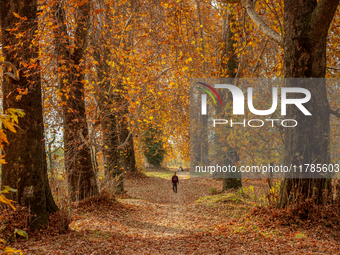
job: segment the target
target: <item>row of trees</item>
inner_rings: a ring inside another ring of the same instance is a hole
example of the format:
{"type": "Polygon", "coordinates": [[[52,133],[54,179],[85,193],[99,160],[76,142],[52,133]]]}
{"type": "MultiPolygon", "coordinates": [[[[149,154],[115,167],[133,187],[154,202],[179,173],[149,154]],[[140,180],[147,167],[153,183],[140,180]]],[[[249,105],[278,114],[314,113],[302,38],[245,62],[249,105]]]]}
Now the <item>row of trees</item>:
{"type": "MultiPolygon", "coordinates": [[[[39,52],[39,27],[41,19],[38,15],[38,1],[1,1],[1,12],[2,50],[5,61],[19,67],[19,79],[9,78],[3,81],[3,101],[4,111],[11,108],[18,109],[23,109],[26,115],[20,122],[20,128],[17,133],[8,133],[8,144],[4,146],[7,162],[2,169],[2,186],[11,186],[19,191],[11,198],[29,207],[32,215],[31,225],[33,229],[47,223],[47,212],[56,212],[58,208],[54,201],[48,181],[47,170],[43,117],[42,86],[42,76],[39,52]]],[[[85,54],[89,38],[90,26],[90,11],[92,3],[74,2],[74,27],[73,36],[69,37],[70,31],[67,17],[67,8],[64,1],[55,1],[44,7],[49,9],[49,13],[54,15],[52,25],[53,38],[49,43],[53,50],[57,74],[53,77],[57,85],[62,113],[64,139],[65,163],[70,199],[76,201],[98,193],[97,181],[92,162],[90,147],[89,133],[85,105],[85,54]]],[[[108,93],[103,90],[104,97],[115,96],[111,103],[108,98],[100,100],[103,108],[110,107],[108,116],[102,116],[103,120],[101,124],[107,129],[108,138],[104,139],[105,157],[108,175],[121,174],[125,168],[131,171],[136,170],[132,137],[122,130],[116,128],[127,129],[127,105],[123,103],[125,95],[122,91],[117,91],[108,93]],[[112,111],[112,104],[122,105],[125,110],[120,107],[112,111]],[[121,140],[127,140],[121,145],[121,140]],[[110,103],[105,104],[106,100],[110,103]]],[[[119,85],[109,82],[116,90],[119,85]]],[[[102,71],[98,66],[98,72],[102,71]]]]}
{"type": "MultiPolygon", "coordinates": [[[[283,69],[285,78],[325,78],[327,64],[326,60],[328,31],[339,4],[338,0],[323,0],[318,2],[311,0],[298,1],[290,0],[285,0],[283,4],[284,8],[283,30],[280,32],[268,26],[256,11],[254,2],[250,0],[235,1],[245,8],[249,16],[261,31],[271,40],[277,43],[283,50],[283,69]]],[[[295,107],[288,107],[287,118],[296,119],[300,124],[297,128],[289,129],[285,132],[284,149],[284,165],[302,165],[314,163],[325,164],[330,164],[329,148],[330,142],[330,114],[335,112],[331,110],[328,101],[326,83],[316,85],[311,82],[301,84],[301,86],[307,88],[311,93],[313,98],[307,103],[313,117],[307,118],[295,107]]],[[[329,179],[323,179],[313,178],[309,179],[287,178],[282,182],[279,206],[284,207],[288,204],[294,201],[297,197],[303,201],[311,197],[316,203],[320,204],[325,200],[323,191],[329,188],[329,179]]],[[[288,81],[284,86],[295,86],[288,81]]]]}
{"type": "MultiPolygon", "coordinates": [[[[269,39],[283,50],[282,72],[279,76],[283,74],[285,78],[325,78],[327,69],[326,56],[332,49],[332,44],[327,50],[327,42],[332,42],[333,32],[328,36],[332,21],[338,7],[339,1],[305,1],[301,2],[289,1],[283,1],[284,10],[273,1],[271,6],[267,3],[259,3],[256,7],[253,1],[222,1],[242,6],[244,10],[262,33],[266,35],[268,39],[263,43],[263,47],[259,54],[256,62],[251,69],[251,77],[258,67],[269,39]],[[271,12],[275,16],[272,21],[263,17],[263,10],[271,12]]],[[[311,91],[312,97],[308,105],[313,117],[307,118],[295,107],[288,108],[287,118],[295,119],[300,123],[297,128],[287,129],[284,135],[284,151],[281,156],[284,160],[284,165],[300,165],[305,166],[310,163],[329,164],[330,160],[330,115],[333,114],[339,118],[339,112],[332,110],[328,100],[327,93],[334,97],[334,88],[327,88],[326,82],[315,84],[310,81],[299,85],[311,91]]],[[[288,178],[282,182],[279,206],[283,207],[292,202],[296,202],[297,198],[303,201],[308,198],[313,198],[316,203],[321,203],[325,200],[324,189],[330,189],[330,180],[315,178],[308,179],[288,178]]],[[[237,63],[242,58],[242,54],[238,54],[239,48],[235,46],[235,36],[242,37],[241,31],[231,27],[234,13],[230,8],[224,21],[225,33],[223,37],[224,42],[222,52],[227,56],[225,61],[220,63],[222,71],[220,77],[226,77],[233,78],[238,77],[241,66],[237,63]]],[[[215,134],[214,138],[225,144],[220,146],[229,148],[224,152],[228,156],[223,159],[223,163],[228,165],[238,163],[242,157],[244,163],[246,153],[242,152],[245,144],[252,146],[247,132],[242,135],[236,134],[244,139],[235,143],[234,135],[236,131],[229,128],[223,128],[223,134],[215,134]]],[[[241,182],[235,178],[224,178],[224,189],[240,187],[241,182]]],[[[265,142],[270,146],[270,150],[262,149],[268,154],[258,157],[261,152],[257,151],[256,157],[261,159],[271,155],[274,148],[268,140],[261,138],[256,138],[255,143],[260,141],[265,142]]],[[[200,155],[207,155],[207,144],[201,144],[200,155]]],[[[245,41],[247,42],[246,25],[243,24],[245,41]]],[[[285,86],[295,86],[297,85],[286,80],[285,86]]],[[[274,70],[282,64],[276,65],[268,64],[274,70]]],[[[204,119],[205,115],[201,121],[203,127],[207,126],[204,119]]],[[[328,57],[330,63],[334,63],[332,57],[328,57]]],[[[336,105],[337,99],[332,98],[336,105]]],[[[275,52],[281,52],[278,48],[275,52]]],[[[331,67],[330,70],[338,70],[331,67]]],[[[278,147],[278,141],[274,147],[278,147]]],[[[221,109],[214,113],[218,114],[221,109]]],[[[275,157],[271,160],[276,161],[275,157]]]]}
{"type": "MultiPolygon", "coordinates": [[[[97,177],[95,164],[97,151],[102,154],[105,176],[112,178],[118,183],[117,191],[123,191],[123,173],[127,171],[136,171],[136,165],[133,135],[133,126],[127,122],[142,113],[142,104],[130,105],[129,94],[135,92],[141,88],[126,85],[133,84],[129,80],[135,68],[133,61],[137,60],[133,37],[139,34],[133,32],[132,25],[137,26],[138,8],[141,4],[134,1],[123,1],[118,3],[110,1],[54,1],[44,2],[24,0],[20,1],[1,1],[1,10],[2,52],[5,61],[14,69],[14,76],[7,72],[7,79],[3,80],[3,102],[4,112],[8,109],[22,109],[26,115],[21,121],[17,133],[8,133],[8,143],[4,146],[7,162],[2,169],[2,187],[9,186],[18,190],[11,198],[21,204],[29,207],[32,215],[31,225],[33,229],[47,223],[47,212],[56,212],[58,208],[54,201],[48,180],[45,147],[45,139],[56,140],[56,135],[50,126],[47,131],[50,136],[44,134],[44,114],[47,124],[62,127],[63,135],[64,162],[70,200],[77,201],[98,193],[97,177]],[[90,98],[86,92],[90,87],[94,90],[90,98]],[[92,114],[96,115],[89,122],[87,118],[92,114]],[[131,106],[136,111],[129,111],[131,106]],[[129,93],[128,89],[135,90],[129,93]]],[[[160,156],[156,164],[161,162],[164,154],[156,151],[163,150],[161,140],[156,148],[147,149],[146,156],[151,162],[155,152],[160,156]]],[[[144,147],[149,146],[147,133],[144,147]]],[[[152,78],[156,83],[160,77],[152,78]]],[[[153,130],[152,126],[146,130],[153,130]]]]}
{"type": "MultiPolygon", "coordinates": [[[[337,0],[305,0],[301,2],[272,0],[255,3],[249,0],[218,3],[206,0],[156,1],[127,0],[115,1],[80,0],[20,1],[0,0],[2,52],[5,60],[19,69],[18,79],[9,78],[3,80],[3,109],[23,109],[27,116],[20,119],[20,129],[15,133],[8,133],[8,143],[4,148],[7,164],[2,167],[2,184],[18,189],[15,200],[30,207],[33,216],[31,227],[35,228],[47,223],[47,213],[59,210],[54,201],[48,180],[45,150],[45,139],[52,141],[63,137],[64,161],[71,201],[76,201],[98,193],[97,176],[101,173],[118,181],[118,190],[123,191],[123,172],[136,170],[136,165],[141,165],[144,155],[156,164],[163,160],[164,150],[171,156],[175,150],[180,151],[184,160],[189,160],[189,79],[195,77],[288,77],[297,78],[315,77],[320,78],[326,75],[326,55],[331,65],[336,65],[337,59],[334,48],[328,46],[338,41],[337,26],[330,25],[334,15],[338,23],[337,0]],[[100,164],[95,163],[102,158],[100,164]]],[[[309,87],[313,96],[311,101],[313,117],[293,131],[285,133],[284,164],[329,163],[330,114],[340,115],[330,108],[325,86],[309,87]]],[[[290,191],[301,192],[306,200],[310,189],[316,190],[316,201],[322,201],[322,190],[328,185],[326,180],[299,180],[300,190],[296,190],[297,180],[287,179],[282,186],[281,207],[290,202],[290,191]]],[[[228,146],[235,161],[245,157],[238,146],[228,146]]],[[[225,178],[225,187],[237,187],[241,182],[225,178]]],[[[303,121],[294,109],[289,109],[287,118],[296,115],[295,119],[303,121]]],[[[336,77],[339,72],[334,67],[328,75],[336,77]]]]}

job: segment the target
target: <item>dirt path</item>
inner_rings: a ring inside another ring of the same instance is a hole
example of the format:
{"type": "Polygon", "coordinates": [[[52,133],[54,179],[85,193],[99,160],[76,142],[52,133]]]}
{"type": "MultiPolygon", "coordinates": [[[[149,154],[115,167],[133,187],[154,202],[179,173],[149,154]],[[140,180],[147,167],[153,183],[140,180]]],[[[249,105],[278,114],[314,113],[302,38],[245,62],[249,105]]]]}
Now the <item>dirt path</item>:
{"type": "Polygon", "coordinates": [[[192,234],[205,224],[206,220],[202,220],[203,218],[198,215],[192,215],[194,209],[192,203],[200,197],[210,195],[211,186],[215,184],[215,189],[219,189],[221,184],[220,182],[212,180],[208,181],[196,180],[189,179],[189,173],[178,173],[180,182],[178,186],[178,193],[174,195],[169,175],[169,179],[161,178],[147,178],[143,180],[137,179],[131,180],[126,187],[129,195],[136,199],[125,199],[121,200],[122,203],[132,205],[139,208],[140,213],[135,214],[128,220],[127,224],[138,222],[143,225],[143,236],[154,237],[167,237],[178,238],[192,234]]]}
{"type": "Polygon", "coordinates": [[[72,230],[66,234],[46,237],[39,240],[32,240],[16,243],[14,247],[22,249],[25,254],[144,254],[265,254],[340,254],[340,245],[333,239],[310,232],[289,228],[282,228],[264,227],[260,219],[252,217],[243,217],[251,210],[252,206],[241,200],[228,199],[222,202],[214,202],[215,197],[199,203],[195,202],[200,198],[210,196],[212,191],[221,189],[221,181],[206,179],[188,179],[185,173],[180,173],[180,181],[177,194],[173,194],[171,180],[172,172],[155,170],[147,173],[147,176],[132,175],[126,178],[125,186],[128,196],[109,206],[105,204],[93,205],[89,208],[79,208],[73,212],[73,221],[70,226],[72,230]]]}

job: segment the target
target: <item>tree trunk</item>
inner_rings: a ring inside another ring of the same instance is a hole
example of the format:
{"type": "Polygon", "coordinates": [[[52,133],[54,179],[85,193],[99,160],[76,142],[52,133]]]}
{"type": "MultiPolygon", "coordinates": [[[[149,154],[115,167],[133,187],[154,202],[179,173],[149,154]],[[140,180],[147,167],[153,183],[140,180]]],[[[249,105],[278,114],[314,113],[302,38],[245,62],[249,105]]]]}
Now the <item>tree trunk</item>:
{"type": "Polygon", "coordinates": [[[133,136],[130,134],[131,130],[129,132],[128,118],[129,112],[128,108],[129,104],[125,97],[126,97],[127,93],[126,89],[122,86],[120,86],[119,91],[116,102],[121,109],[119,112],[119,128],[120,126],[119,138],[120,148],[119,147],[120,153],[120,157],[122,160],[124,168],[124,171],[131,172],[137,172],[136,163],[134,149],[133,136]]]}
{"type": "Polygon", "coordinates": [[[84,71],[85,67],[84,65],[85,51],[87,44],[90,14],[90,3],[87,2],[78,7],[76,21],[77,25],[75,31],[74,52],[69,51],[71,47],[68,39],[64,37],[67,33],[66,22],[64,7],[60,2],[54,6],[56,20],[59,27],[55,29],[55,45],[58,56],[58,70],[60,73],[59,83],[62,94],[63,104],[64,138],[65,160],[65,168],[67,175],[70,196],[72,201],[80,200],[98,193],[97,181],[95,173],[92,167],[91,154],[88,142],[88,130],[84,97],[84,84],[85,76],[84,71]]]}
{"type": "MultiPolygon", "coordinates": [[[[324,0],[319,2],[312,0],[294,1],[296,0],[285,0],[284,7],[285,14],[284,19],[285,36],[284,51],[284,66],[285,78],[324,78],[326,73],[326,48],[328,29],[335,12],[338,0],[324,0]]],[[[307,88],[311,93],[311,100],[306,104],[306,108],[311,112],[312,116],[304,116],[297,107],[289,105],[287,111],[286,119],[294,119],[298,122],[298,126],[294,128],[286,129],[285,140],[285,145],[284,164],[288,166],[292,164],[298,166],[303,165],[303,171],[305,171],[305,164],[326,164],[330,163],[329,152],[330,118],[329,113],[329,107],[326,90],[326,86],[325,82],[318,81],[318,85],[311,81],[307,82],[299,83],[299,87],[307,88]]],[[[313,178],[309,179],[297,178],[285,178],[282,184],[279,207],[284,207],[292,202],[296,202],[303,201],[309,198],[313,198],[316,204],[320,204],[326,199],[323,195],[323,190],[327,188],[330,179],[313,178]]],[[[296,86],[296,80],[293,85],[292,80],[286,79],[286,86],[296,86]]]]}
{"type": "MultiPolygon", "coordinates": [[[[264,34],[284,48],[284,66],[285,78],[325,78],[326,70],[326,50],[328,31],[336,10],[339,4],[339,0],[302,0],[298,1],[294,0],[284,0],[284,22],[285,38],[269,27],[256,12],[254,1],[250,0],[224,0],[224,2],[237,2],[243,4],[248,14],[257,26],[264,34]]],[[[311,93],[311,99],[305,106],[313,116],[305,116],[294,106],[289,105],[287,112],[286,119],[294,119],[298,122],[298,126],[290,129],[286,129],[284,163],[287,166],[294,165],[303,167],[302,172],[306,169],[305,164],[329,164],[329,150],[330,118],[329,116],[330,112],[326,90],[326,84],[321,81],[317,84],[313,81],[306,82],[297,84],[294,80],[285,79],[285,86],[295,86],[307,88],[311,93]]],[[[296,178],[296,176],[290,176],[282,181],[279,204],[281,208],[292,202],[297,202],[304,201],[308,198],[312,198],[318,204],[324,201],[323,190],[327,188],[330,183],[329,179],[312,178],[310,179],[296,178]]],[[[312,177],[319,177],[315,175],[312,177]]]]}
{"type": "MultiPolygon", "coordinates": [[[[128,93],[127,89],[123,83],[123,76],[129,76],[128,71],[125,66],[120,66],[119,61],[112,52],[112,47],[127,54],[132,52],[132,31],[129,31],[127,35],[113,34],[110,31],[104,34],[100,32],[102,27],[108,26],[113,27],[118,26],[119,22],[111,18],[112,12],[106,11],[98,16],[98,22],[100,25],[95,29],[96,33],[91,41],[96,49],[94,56],[98,63],[97,70],[97,76],[99,81],[98,100],[98,105],[100,110],[102,131],[103,131],[103,146],[105,171],[107,176],[116,180],[116,192],[124,192],[123,175],[125,171],[133,172],[137,171],[136,164],[133,140],[133,136],[130,134],[128,120],[129,108],[129,102],[125,99],[128,93]],[[112,61],[116,63],[115,68],[107,64],[112,61]]],[[[126,10],[131,10],[130,14],[131,16],[135,8],[134,0],[130,0],[130,7],[122,8],[122,6],[118,6],[115,15],[126,15],[126,10]]],[[[98,8],[105,8],[98,2],[98,8]]],[[[132,22],[131,17],[126,25],[132,22]]]]}
{"type": "Polygon", "coordinates": [[[58,209],[53,199],[48,181],[45,149],[43,115],[42,108],[41,79],[39,71],[38,51],[37,44],[32,42],[35,36],[33,31],[37,30],[37,0],[20,0],[16,1],[4,0],[0,0],[0,8],[2,39],[2,49],[5,60],[10,62],[20,69],[19,75],[20,81],[15,81],[10,78],[3,80],[3,107],[4,111],[9,108],[15,108],[24,110],[26,116],[20,119],[20,129],[15,133],[7,132],[9,144],[5,146],[6,161],[9,162],[2,166],[2,187],[5,185],[19,190],[12,198],[20,204],[28,207],[32,216],[30,225],[32,229],[36,229],[48,223],[48,217],[47,212],[56,212],[58,209]],[[28,89],[28,93],[22,97],[19,101],[15,100],[19,89],[28,89]],[[36,68],[30,68],[22,63],[28,64],[32,59],[35,60],[36,68]],[[16,13],[23,17],[28,17],[25,21],[15,17],[12,13],[16,13]],[[18,23],[21,23],[15,32],[10,31],[10,29],[16,28],[18,23]],[[24,36],[16,38],[20,32],[24,36]]]}
{"type": "MultiPolygon", "coordinates": [[[[201,139],[200,144],[200,153],[201,165],[207,166],[209,163],[209,152],[208,154],[209,149],[208,128],[208,120],[209,112],[207,107],[207,115],[201,115],[200,118],[201,126],[202,124],[200,139],[201,139]]],[[[202,73],[204,78],[206,78],[207,73],[206,72],[206,62],[205,58],[206,54],[206,49],[204,31],[204,26],[202,16],[202,9],[205,7],[200,5],[200,0],[195,0],[196,4],[198,20],[200,25],[200,32],[201,46],[202,48],[201,53],[204,59],[203,58],[202,65],[202,73]]]]}
{"type": "Polygon", "coordinates": [[[103,144],[104,166],[105,175],[111,179],[119,178],[116,182],[116,187],[112,187],[118,192],[122,192],[124,189],[123,179],[124,159],[120,153],[119,147],[120,143],[120,125],[119,121],[120,115],[118,110],[120,106],[115,103],[118,97],[117,92],[112,92],[117,89],[114,80],[119,83],[119,79],[115,79],[109,76],[112,72],[111,68],[107,63],[111,61],[110,49],[108,45],[102,45],[101,41],[106,41],[99,32],[96,37],[91,41],[97,49],[95,52],[94,56],[98,64],[96,69],[98,80],[98,105],[100,113],[100,122],[103,134],[103,144]]]}
{"type": "MultiPolygon", "coordinates": [[[[223,20],[223,40],[224,46],[222,51],[221,62],[221,68],[220,72],[222,77],[236,78],[236,72],[238,65],[238,61],[237,56],[235,53],[235,49],[233,45],[236,43],[233,37],[233,33],[231,29],[230,22],[232,18],[232,11],[234,10],[229,10],[229,12],[223,20]]],[[[229,189],[237,189],[242,187],[241,172],[236,173],[232,173],[233,178],[229,178],[227,173],[223,173],[224,177],[223,180],[223,184],[222,191],[229,189]]],[[[223,162],[224,165],[229,165],[233,166],[237,162],[239,161],[238,153],[236,148],[231,148],[228,144],[227,157],[224,157],[223,162]]],[[[229,93],[227,98],[231,98],[231,94],[229,93]]],[[[232,129],[229,127],[225,127],[225,129],[232,129]]],[[[229,132],[224,132],[225,135],[229,132]]]]}
{"type": "MultiPolygon", "coordinates": [[[[120,128],[121,126],[120,137],[120,144],[127,142],[124,146],[120,148],[124,164],[124,170],[128,172],[137,172],[137,168],[136,163],[133,136],[129,133],[133,131],[131,130],[129,131],[128,119],[129,113],[129,103],[126,99],[126,95],[128,95],[128,90],[122,86],[120,88],[120,95],[117,102],[119,103],[122,108],[120,116],[121,118],[121,123],[120,128]]],[[[133,50],[133,30],[128,31],[128,36],[125,49],[130,55],[134,54],[132,50],[133,50]]],[[[130,11],[132,16],[135,10],[136,6],[136,0],[130,0],[130,11]]]]}
{"type": "Polygon", "coordinates": [[[126,146],[125,149],[123,147],[124,163],[124,169],[128,172],[137,172],[137,166],[135,156],[134,144],[133,137],[131,134],[130,137],[126,146]]]}

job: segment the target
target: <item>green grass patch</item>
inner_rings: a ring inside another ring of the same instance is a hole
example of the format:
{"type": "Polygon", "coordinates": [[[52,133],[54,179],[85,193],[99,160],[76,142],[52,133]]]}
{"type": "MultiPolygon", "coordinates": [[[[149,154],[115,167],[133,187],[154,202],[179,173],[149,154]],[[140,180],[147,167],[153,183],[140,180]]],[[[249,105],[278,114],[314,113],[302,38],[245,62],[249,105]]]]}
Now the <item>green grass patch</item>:
{"type": "Polygon", "coordinates": [[[233,193],[222,193],[224,194],[219,194],[205,197],[199,198],[200,199],[196,200],[196,203],[219,203],[217,202],[226,203],[231,203],[242,204],[247,203],[240,195],[233,193]]]}
{"type": "Polygon", "coordinates": [[[216,194],[217,193],[216,188],[210,188],[210,193],[212,194],[216,194]]]}
{"type": "MultiPolygon", "coordinates": [[[[145,175],[149,177],[156,177],[165,179],[170,180],[174,174],[174,172],[168,171],[157,172],[151,171],[153,172],[145,172],[145,175]]],[[[184,179],[189,179],[190,177],[190,175],[183,175],[180,173],[177,174],[177,175],[179,178],[179,180],[184,179]]]]}
{"type": "Polygon", "coordinates": [[[102,232],[104,231],[93,230],[91,236],[91,237],[98,238],[103,238],[108,239],[113,236],[112,235],[111,233],[102,232]]]}
{"type": "Polygon", "coordinates": [[[171,172],[146,172],[145,175],[149,177],[156,177],[166,179],[170,180],[173,175],[173,173],[171,172]]]}
{"type": "Polygon", "coordinates": [[[244,226],[239,226],[241,227],[237,227],[234,231],[233,233],[235,234],[238,233],[246,233],[246,227],[244,226]]]}
{"type": "Polygon", "coordinates": [[[294,237],[304,239],[308,237],[304,234],[305,233],[300,232],[294,235],[296,236],[294,237]]]}

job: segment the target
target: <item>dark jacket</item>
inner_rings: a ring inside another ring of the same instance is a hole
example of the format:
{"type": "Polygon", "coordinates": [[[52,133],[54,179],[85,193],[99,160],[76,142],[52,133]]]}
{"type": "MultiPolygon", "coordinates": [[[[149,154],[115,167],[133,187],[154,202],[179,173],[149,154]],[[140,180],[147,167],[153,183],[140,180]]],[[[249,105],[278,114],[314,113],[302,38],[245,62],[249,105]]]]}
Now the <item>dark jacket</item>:
{"type": "Polygon", "coordinates": [[[179,183],[179,181],[178,176],[175,176],[175,174],[172,178],[172,183],[177,183],[175,184],[179,183]]]}

